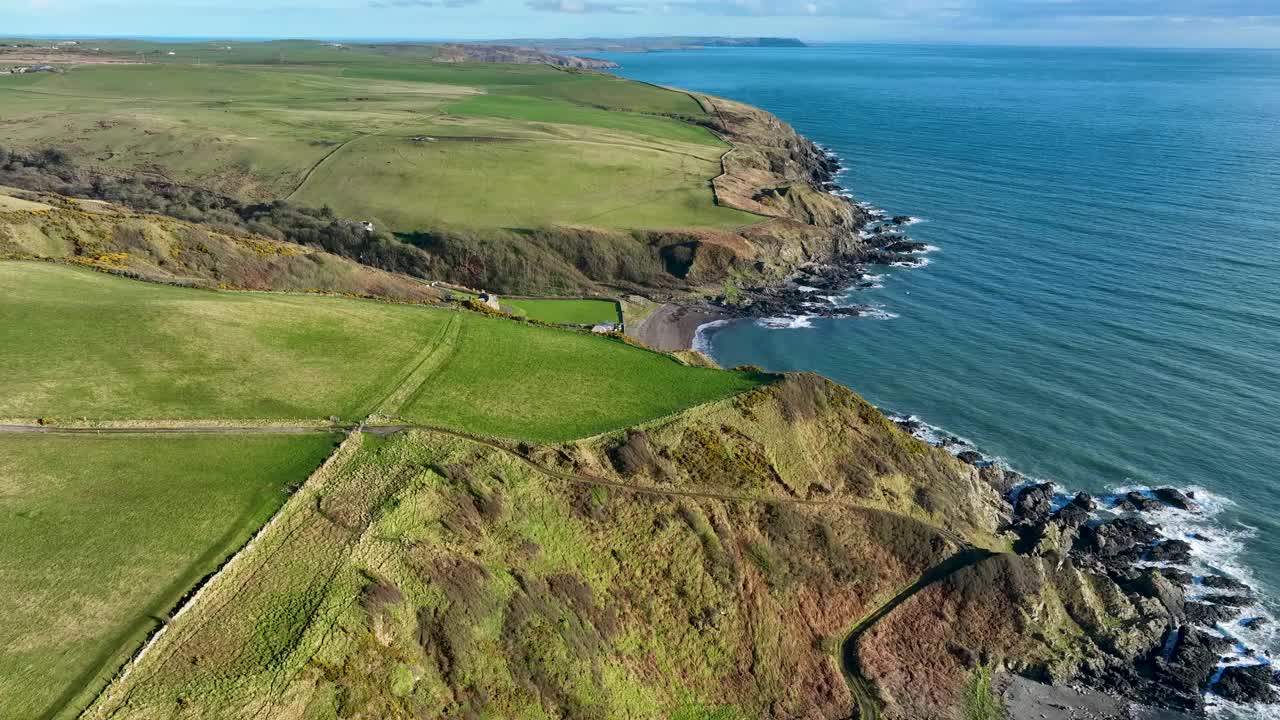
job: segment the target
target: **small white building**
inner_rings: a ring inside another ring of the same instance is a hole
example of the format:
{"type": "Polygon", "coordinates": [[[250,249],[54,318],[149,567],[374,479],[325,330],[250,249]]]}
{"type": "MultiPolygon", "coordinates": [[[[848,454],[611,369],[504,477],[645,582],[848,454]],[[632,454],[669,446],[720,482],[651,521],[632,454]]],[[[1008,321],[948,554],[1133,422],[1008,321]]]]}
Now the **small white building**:
{"type": "Polygon", "coordinates": [[[481,303],[496,311],[501,311],[501,306],[500,301],[497,295],[486,292],[482,292],[478,298],[481,303]]]}

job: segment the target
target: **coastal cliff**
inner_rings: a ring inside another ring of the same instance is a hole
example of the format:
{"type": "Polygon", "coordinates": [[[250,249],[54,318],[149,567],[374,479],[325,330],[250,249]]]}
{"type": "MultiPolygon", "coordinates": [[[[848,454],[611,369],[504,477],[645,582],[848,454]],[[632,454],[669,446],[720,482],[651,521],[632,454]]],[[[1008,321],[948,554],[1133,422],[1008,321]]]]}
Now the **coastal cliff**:
{"type": "Polygon", "coordinates": [[[998,686],[1017,678],[1024,691],[1040,694],[1027,718],[1055,712],[1040,681],[1103,686],[1102,678],[1147,678],[1146,690],[1111,683],[1109,690],[1198,711],[1175,682],[1199,673],[1212,641],[1183,622],[1159,573],[1123,584],[1076,551],[1023,548],[1011,527],[1030,518],[1004,501],[993,474],[910,436],[852,391],[815,375],[799,373],[730,399],[636,427],[562,445],[514,444],[429,428],[353,437],[331,464],[288,502],[278,522],[202,592],[202,603],[178,618],[84,716],[89,718],[246,717],[269,705],[275,717],[678,717],[935,719],[996,717],[972,714],[973,702],[999,708],[998,686]],[[1176,638],[1169,661],[1159,660],[1168,634],[1176,638]]]}

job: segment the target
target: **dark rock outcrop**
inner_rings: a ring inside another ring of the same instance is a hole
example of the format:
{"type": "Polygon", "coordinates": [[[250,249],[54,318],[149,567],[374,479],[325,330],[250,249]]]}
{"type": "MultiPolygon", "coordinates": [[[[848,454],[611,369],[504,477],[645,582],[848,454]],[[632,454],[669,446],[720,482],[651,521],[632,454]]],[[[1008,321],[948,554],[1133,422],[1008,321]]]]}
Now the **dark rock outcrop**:
{"type": "Polygon", "coordinates": [[[1221,623],[1229,622],[1240,614],[1240,610],[1229,606],[1199,602],[1188,602],[1185,606],[1185,615],[1187,622],[1200,626],[1211,627],[1221,623]]]}
{"type": "Polygon", "coordinates": [[[1176,563],[1181,564],[1189,562],[1191,555],[1191,545],[1185,541],[1176,539],[1162,541],[1150,549],[1149,558],[1154,561],[1176,563]]]}
{"type": "Polygon", "coordinates": [[[1213,675],[1220,657],[1231,647],[1230,641],[1210,635],[1203,631],[1185,626],[1179,630],[1174,649],[1168,660],[1156,658],[1153,663],[1156,678],[1167,692],[1162,701],[1179,709],[1200,710],[1203,706],[1202,694],[1213,675]]]}
{"type": "Polygon", "coordinates": [[[1019,495],[1014,505],[1013,519],[1016,523],[1026,525],[1042,524],[1047,520],[1051,511],[1051,502],[1053,495],[1053,485],[1049,483],[1044,483],[1025,488],[1019,495]]]}
{"type": "Polygon", "coordinates": [[[1249,586],[1244,583],[1229,577],[1216,575],[1207,575],[1202,578],[1201,583],[1206,587],[1219,590],[1224,590],[1244,592],[1250,590],[1249,586]]]}
{"type": "Polygon", "coordinates": [[[1135,491],[1130,491],[1124,496],[1123,500],[1137,510],[1142,512],[1157,510],[1161,507],[1159,502],[1140,493],[1135,491]]]}
{"type": "Polygon", "coordinates": [[[1185,617],[1183,591],[1156,570],[1151,570],[1139,576],[1137,580],[1131,582],[1124,588],[1141,596],[1157,600],[1175,622],[1181,623],[1185,617]]]}
{"type": "Polygon", "coordinates": [[[1184,570],[1172,567],[1163,567],[1158,569],[1165,577],[1178,584],[1184,586],[1192,585],[1194,582],[1194,576],[1190,573],[1184,570]]]}
{"type": "Polygon", "coordinates": [[[1138,518],[1120,518],[1114,520],[1083,528],[1075,548],[1081,553],[1093,556],[1103,561],[1124,561],[1131,563],[1139,559],[1145,549],[1161,538],[1155,526],[1138,518]]]}
{"type": "Polygon", "coordinates": [[[1213,688],[1215,693],[1229,700],[1241,703],[1276,703],[1280,698],[1274,685],[1275,679],[1272,668],[1268,665],[1257,664],[1245,666],[1234,666],[1226,668],[1213,688]]]}

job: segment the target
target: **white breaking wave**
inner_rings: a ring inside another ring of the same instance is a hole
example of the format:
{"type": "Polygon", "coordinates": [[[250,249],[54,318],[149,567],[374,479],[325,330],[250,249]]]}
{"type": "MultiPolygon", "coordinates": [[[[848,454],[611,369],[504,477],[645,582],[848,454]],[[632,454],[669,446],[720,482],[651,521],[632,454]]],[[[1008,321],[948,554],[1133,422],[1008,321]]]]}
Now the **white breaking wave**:
{"type": "MultiPolygon", "coordinates": [[[[1280,625],[1275,614],[1256,594],[1261,587],[1241,558],[1250,540],[1256,536],[1257,529],[1240,523],[1228,524],[1219,517],[1234,504],[1230,499],[1199,487],[1191,487],[1192,499],[1199,508],[1198,512],[1184,511],[1162,503],[1159,509],[1142,512],[1140,516],[1157,525],[1165,538],[1185,540],[1190,546],[1191,564],[1182,568],[1195,576],[1195,584],[1184,589],[1188,601],[1205,603],[1210,596],[1241,596],[1243,592],[1210,588],[1202,583],[1206,575],[1227,576],[1253,588],[1255,601],[1242,609],[1236,618],[1205,630],[1233,641],[1233,648],[1223,656],[1210,688],[1226,668],[1231,666],[1274,665],[1276,661],[1264,649],[1280,647],[1280,625]],[[1261,619],[1260,623],[1249,623],[1254,619],[1261,619]]],[[[1231,702],[1210,692],[1204,697],[1211,716],[1223,720],[1273,720],[1280,717],[1280,704],[1249,706],[1231,702]]],[[[912,424],[914,436],[934,446],[942,446],[953,455],[976,448],[972,442],[926,423],[916,415],[887,414],[892,422],[912,424]]],[[[1099,518],[1113,518],[1120,514],[1113,506],[1116,500],[1131,491],[1155,498],[1151,486],[1127,484],[1109,489],[1108,493],[1097,497],[1099,518]]],[[[1063,506],[1075,495],[1056,484],[1052,506],[1055,511],[1063,506]]],[[[1025,476],[1025,480],[1010,492],[1011,500],[1027,486],[1040,483],[1045,479],[1025,476]]],[[[1012,469],[1003,458],[985,456],[988,462],[1012,469]]],[[[1155,567],[1171,564],[1143,560],[1142,565],[1155,567]]]]}
{"type": "MultiPolygon", "coordinates": [[[[1185,541],[1190,545],[1191,564],[1183,568],[1196,576],[1196,584],[1185,589],[1187,601],[1206,602],[1212,596],[1242,596],[1244,592],[1211,588],[1203,584],[1204,575],[1220,575],[1235,579],[1256,590],[1260,586],[1249,569],[1241,560],[1249,543],[1257,534],[1257,529],[1240,523],[1229,525],[1220,519],[1221,514],[1235,504],[1231,500],[1199,487],[1190,490],[1201,511],[1190,512],[1163,505],[1158,509],[1141,513],[1145,518],[1158,525],[1165,536],[1185,541]]],[[[1280,647],[1280,630],[1275,613],[1254,594],[1252,602],[1243,607],[1235,619],[1214,626],[1218,633],[1235,641],[1236,645],[1219,667],[1255,664],[1261,660],[1270,663],[1272,658],[1257,649],[1280,647]],[[1262,619],[1254,628],[1245,624],[1254,619],[1262,619]]],[[[1114,499],[1132,491],[1155,497],[1150,486],[1131,486],[1116,487],[1114,494],[1098,499],[1104,507],[1113,504],[1114,499]]],[[[1169,563],[1144,562],[1151,567],[1169,563]]]]}
{"type": "Polygon", "coordinates": [[[921,255],[940,251],[942,249],[940,247],[929,244],[926,244],[922,249],[910,251],[910,254],[914,254],[921,255]]]}
{"type": "Polygon", "coordinates": [[[892,320],[900,317],[897,314],[889,312],[881,307],[871,307],[861,311],[858,317],[862,317],[881,320],[892,320]]]}
{"type": "Polygon", "coordinates": [[[788,316],[761,318],[756,321],[758,326],[769,329],[804,329],[813,327],[812,320],[817,316],[800,315],[802,316],[788,316]]]}
{"type": "Polygon", "coordinates": [[[716,320],[699,326],[696,330],[691,344],[691,348],[709,356],[711,355],[711,343],[710,339],[711,331],[729,324],[730,320],[716,320]]]}
{"type": "Polygon", "coordinates": [[[902,261],[894,262],[890,264],[891,267],[916,269],[925,267],[932,263],[930,259],[921,257],[910,261],[902,261]]]}

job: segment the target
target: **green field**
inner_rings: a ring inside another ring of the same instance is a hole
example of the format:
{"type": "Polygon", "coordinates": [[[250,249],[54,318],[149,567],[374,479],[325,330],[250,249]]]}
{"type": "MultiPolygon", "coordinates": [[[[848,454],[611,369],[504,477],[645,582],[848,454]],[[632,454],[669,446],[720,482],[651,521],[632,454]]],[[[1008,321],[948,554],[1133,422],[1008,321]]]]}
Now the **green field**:
{"type": "Polygon", "coordinates": [[[154,52],[148,64],[80,66],[64,74],[0,75],[0,104],[5,110],[5,144],[33,148],[57,144],[84,164],[132,174],[160,167],[169,178],[251,200],[286,198],[314,206],[329,205],[346,217],[376,220],[380,226],[405,233],[437,226],[479,228],[527,228],[572,224],[614,228],[737,227],[760,220],[757,216],[716,205],[710,185],[727,146],[702,127],[684,119],[706,116],[689,95],[600,74],[561,71],[548,66],[432,63],[430,48],[331,48],[322,43],[198,43],[173,47],[177,56],[165,56],[171,45],[119,41],[105,44],[107,50],[154,52]]]}
{"type": "Polygon", "coordinates": [[[76,419],[320,419],[335,415],[346,420],[360,419],[397,384],[406,365],[439,331],[448,315],[412,307],[321,297],[260,293],[222,293],[148,284],[52,264],[0,262],[0,398],[0,417],[76,419]]]}
{"type": "Polygon", "coordinates": [[[504,319],[469,315],[450,357],[403,409],[400,416],[412,422],[449,427],[492,436],[510,436],[545,442],[563,441],[626,427],[753,388],[764,380],[755,374],[686,367],[669,356],[638,349],[607,338],[516,323],[504,319]]]}
{"type": "Polygon", "coordinates": [[[503,298],[502,304],[511,307],[531,319],[554,324],[579,325],[592,325],[602,323],[620,323],[618,303],[608,300],[574,299],[517,299],[503,298]]]}
{"type": "Polygon", "coordinates": [[[338,298],[266,293],[229,293],[154,285],[61,265],[0,261],[0,418],[45,418],[63,422],[87,420],[319,420],[334,416],[353,422],[376,410],[382,415],[491,435],[534,440],[567,440],[627,426],[754,387],[764,380],[756,375],[687,367],[667,356],[631,347],[617,340],[457,311],[338,298]]]}
{"type": "Polygon", "coordinates": [[[305,435],[171,435],[0,435],[0,602],[0,716],[8,718],[74,718],[195,582],[214,570],[282,505],[285,487],[302,482],[335,446],[333,434],[305,435]]]}

